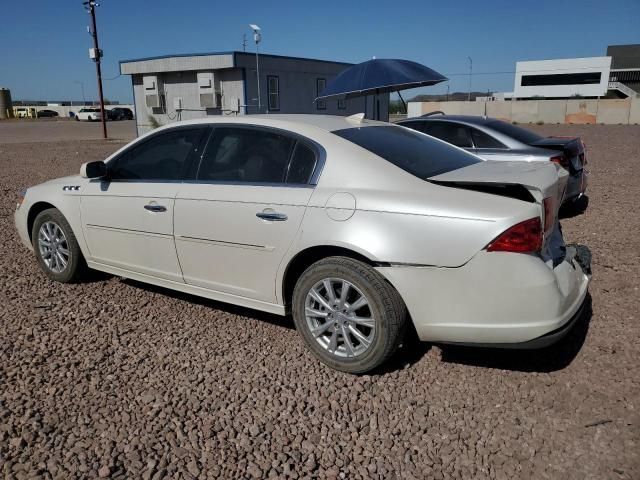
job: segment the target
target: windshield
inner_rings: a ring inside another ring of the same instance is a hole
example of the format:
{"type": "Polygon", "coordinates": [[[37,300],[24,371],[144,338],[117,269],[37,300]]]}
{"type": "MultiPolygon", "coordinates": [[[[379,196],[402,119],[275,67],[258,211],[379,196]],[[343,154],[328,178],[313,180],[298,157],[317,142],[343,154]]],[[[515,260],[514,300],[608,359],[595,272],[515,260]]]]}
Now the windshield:
{"type": "Polygon", "coordinates": [[[336,135],[352,142],[381,157],[402,169],[422,179],[428,178],[477,163],[481,160],[465,151],[429,136],[406,128],[390,126],[381,126],[343,129],[331,132],[336,135]]]}
{"type": "Polygon", "coordinates": [[[529,145],[542,139],[543,137],[529,130],[498,120],[494,120],[487,122],[487,126],[520,142],[529,145]]]}

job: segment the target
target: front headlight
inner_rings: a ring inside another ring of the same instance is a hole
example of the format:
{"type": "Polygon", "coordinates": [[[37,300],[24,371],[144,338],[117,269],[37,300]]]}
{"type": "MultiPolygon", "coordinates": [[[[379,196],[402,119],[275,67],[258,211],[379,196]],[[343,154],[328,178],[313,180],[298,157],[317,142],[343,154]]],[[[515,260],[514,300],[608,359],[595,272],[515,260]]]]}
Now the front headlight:
{"type": "Polygon", "coordinates": [[[17,203],[16,208],[17,211],[21,206],[24,201],[27,191],[27,189],[23,189],[19,194],[17,203]]]}

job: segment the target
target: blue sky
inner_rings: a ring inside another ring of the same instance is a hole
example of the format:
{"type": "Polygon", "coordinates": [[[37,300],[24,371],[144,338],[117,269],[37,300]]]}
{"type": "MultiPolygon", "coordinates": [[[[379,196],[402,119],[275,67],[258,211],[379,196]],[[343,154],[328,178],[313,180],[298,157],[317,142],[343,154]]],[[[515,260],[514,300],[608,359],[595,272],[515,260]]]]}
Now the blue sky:
{"type": "MultiPolygon", "coordinates": [[[[251,40],[248,23],[256,23],[264,29],[261,50],[269,53],[356,62],[376,58],[405,58],[423,63],[450,77],[450,91],[467,91],[469,77],[452,74],[469,72],[467,56],[473,57],[473,90],[511,91],[513,87],[513,74],[479,74],[485,72],[513,71],[517,60],[527,60],[605,55],[608,44],[640,43],[640,0],[575,0],[395,1],[311,1],[103,0],[97,11],[101,46],[104,50],[103,75],[107,80],[118,76],[118,60],[176,53],[240,50],[243,33],[251,40]]],[[[3,0],[3,21],[0,30],[0,86],[11,88],[13,99],[81,99],[79,82],[83,82],[87,99],[96,98],[95,66],[87,57],[91,39],[86,30],[89,17],[83,9],[81,0],[3,0]]],[[[131,89],[129,76],[104,81],[105,97],[116,100],[131,101],[131,89]]],[[[425,91],[439,93],[446,91],[446,86],[440,84],[425,91]]],[[[406,92],[408,97],[420,92],[406,92]]]]}

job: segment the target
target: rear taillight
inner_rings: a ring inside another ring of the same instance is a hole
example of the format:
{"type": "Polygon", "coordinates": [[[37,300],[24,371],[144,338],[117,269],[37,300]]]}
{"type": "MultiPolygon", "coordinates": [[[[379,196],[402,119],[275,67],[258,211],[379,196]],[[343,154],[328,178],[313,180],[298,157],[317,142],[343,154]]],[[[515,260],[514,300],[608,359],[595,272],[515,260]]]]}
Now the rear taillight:
{"type": "Polygon", "coordinates": [[[548,197],[543,200],[544,218],[544,232],[548,232],[553,226],[555,221],[555,207],[554,202],[552,197],[548,197]]]}
{"type": "Polygon", "coordinates": [[[559,165],[564,168],[568,170],[569,168],[569,159],[563,154],[561,155],[557,155],[550,158],[550,161],[559,165]]]}
{"type": "Polygon", "coordinates": [[[529,253],[536,252],[541,249],[543,240],[543,235],[541,222],[539,216],[517,224],[509,228],[490,243],[485,249],[489,252],[501,251],[504,252],[529,253]]]}

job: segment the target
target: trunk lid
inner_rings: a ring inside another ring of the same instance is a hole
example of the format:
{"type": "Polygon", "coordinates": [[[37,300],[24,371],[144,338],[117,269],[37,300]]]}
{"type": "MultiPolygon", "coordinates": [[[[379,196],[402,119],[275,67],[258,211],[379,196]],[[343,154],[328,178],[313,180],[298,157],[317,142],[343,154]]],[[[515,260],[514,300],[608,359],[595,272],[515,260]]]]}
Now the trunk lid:
{"type": "Polygon", "coordinates": [[[585,150],[584,145],[580,137],[557,137],[554,136],[541,139],[530,144],[532,146],[562,152],[569,161],[571,175],[582,170],[586,161],[585,150]]]}
{"type": "Polygon", "coordinates": [[[562,202],[568,178],[567,171],[553,163],[537,162],[517,162],[485,161],[429,178],[430,182],[450,187],[483,191],[488,194],[502,196],[535,203],[540,205],[540,213],[542,225],[548,224],[545,216],[552,214],[553,218],[545,229],[542,257],[552,259],[554,264],[563,254],[564,248],[558,220],[558,211],[562,202]]]}
{"type": "Polygon", "coordinates": [[[530,193],[536,203],[542,204],[542,200],[551,196],[559,208],[567,181],[568,175],[566,171],[552,163],[538,162],[494,161],[488,160],[432,177],[427,180],[435,183],[456,186],[461,188],[479,186],[477,187],[488,186],[500,187],[509,186],[522,186],[530,193]]]}

